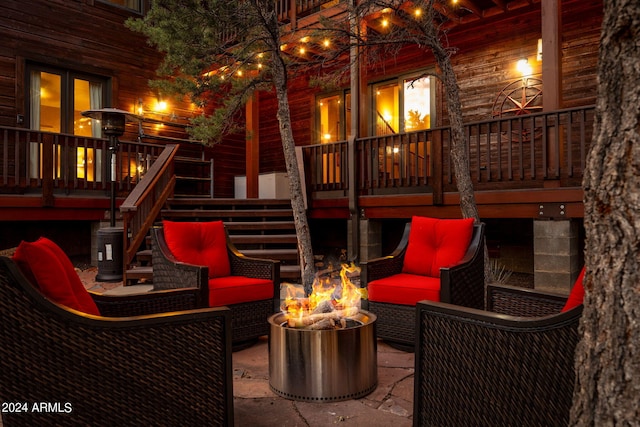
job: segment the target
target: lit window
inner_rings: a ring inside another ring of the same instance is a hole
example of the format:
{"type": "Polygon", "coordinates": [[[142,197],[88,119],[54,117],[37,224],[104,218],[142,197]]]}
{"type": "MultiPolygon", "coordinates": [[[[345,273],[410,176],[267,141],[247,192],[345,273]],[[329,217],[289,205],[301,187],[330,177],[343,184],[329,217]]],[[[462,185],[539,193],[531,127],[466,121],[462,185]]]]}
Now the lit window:
{"type": "MultiPolygon", "coordinates": [[[[29,118],[30,128],[34,130],[58,133],[64,133],[90,137],[100,138],[102,134],[99,122],[82,116],[82,111],[102,108],[105,100],[107,87],[107,80],[101,77],[84,75],[67,70],[61,70],[43,66],[29,65],[29,81],[27,85],[29,89],[29,118]]],[[[76,177],[80,179],[86,179],[90,181],[101,181],[101,149],[94,153],[93,149],[81,147],[76,150],[76,177]]],[[[39,143],[33,141],[30,145],[30,178],[38,178],[42,176],[41,160],[42,156],[42,148],[39,143]]],[[[60,155],[60,146],[56,146],[58,151],[54,163],[55,176],[59,178],[61,174],[62,159],[60,155]]]]}
{"type": "Polygon", "coordinates": [[[431,108],[431,82],[429,77],[422,77],[417,79],[404,79],[403,86],[404,131],[408,132],[430,128],[431,108]]]}
{"type": "Polygon", "coordinates": [[[399,123],[399,91],[398,84],[395,82],[374,86],[374,121],[375,125],[374,134],[377,136],[396,134],[400,132],[399,123]]]}
{"type": "Polygon", "coordinates": [[[350,104],[351,100],[349,93],[345,93],[322,97],[317,100],[318,121],[316,141],[320,143],[326,143],[346,140],[350,136],[351,126],[350,104]]]}

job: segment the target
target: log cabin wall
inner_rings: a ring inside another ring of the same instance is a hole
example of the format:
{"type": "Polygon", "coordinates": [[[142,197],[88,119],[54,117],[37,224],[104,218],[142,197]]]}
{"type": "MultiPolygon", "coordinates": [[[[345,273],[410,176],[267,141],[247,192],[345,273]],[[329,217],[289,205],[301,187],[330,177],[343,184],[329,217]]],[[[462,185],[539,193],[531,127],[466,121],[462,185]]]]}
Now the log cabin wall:
{"type": "Polygon", "coordinates": [[[111,79],[111,105],[131,112],[139,98],[150,94],[146,82],[153,77],[161,56],[147,44],[144,37],[129,30],[123,24],[129,16],[141,16],[116,6],[92,0],[4,0],[2,4],[2,17],[0,28],[0,37],[3,41],[0,50],[1,93],[0,100],[0,125],[28,127],[28,121],[16,123],[17,114],[27,114],[26,107],[25,68],[27,64],[33,63],[97,75],[111,79]]]}
{"type": "MultiPolygon", "coordinates": [[[[541,36],[541,7],[539,2],[529,7],[501,15],[483,22],[454,28],[447,37],[449,45],[457,51],[452,57],[453,66],[457,74],[464,117],[466,122],[490,119],[493,115],[492,106],[499,93],[507,84],[521,78],[515,72],[515,63],[522,58],[527,58],[533,67],[534,77],[541,77],[541,63],[536,60],[538,40],[541,36]]],[[[562,1],[562,95],[564,108],[594,104],[596,94],[596,70],[602,11],[602,2],[598,0],[588,1],[571,1],[562,1]]],[[[289,97],[293,131],[297,145],[315,144],[313,133],[315,126],[315,97],[320,94],[320,90],[308,87],[308,77],[300,77],[291,81],[289,97]]],[[[265,93],[260,97],[261,172],[285,170],[277,121],[275,115],[277,104],[274,93],[265,93]]],[[[383,73],[371,70],[366,73],[369,84],[391,79],[403,74],[433,67],[434,61],[431,55],[408,46],[396,57],[388,60],[383,73]]],[[[443,126],[447,123],[441,87],[437,95],[438,125],[443,126]]]]}

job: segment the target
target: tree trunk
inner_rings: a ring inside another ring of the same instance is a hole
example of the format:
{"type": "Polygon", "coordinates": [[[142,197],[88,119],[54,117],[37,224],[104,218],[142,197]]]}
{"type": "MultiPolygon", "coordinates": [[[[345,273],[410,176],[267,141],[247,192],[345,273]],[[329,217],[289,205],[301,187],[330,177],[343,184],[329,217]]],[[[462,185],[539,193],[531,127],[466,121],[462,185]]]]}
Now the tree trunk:
{"type": "Polygon", "coordinates": [[[459,90],[455,74],[448,54],[438,42],[438,46],[432,46],[432,51],[441,70],[442,79],[445,89],[445,95],[449,117],[451,132],[451,154],[453,162],[457,188],[459,193],[461,210],[463,218],[474,218],[476,222],[480,221],[474,194],[473,186],[470,175],[468,154],[459,95],[459,90]]]}
{"type": "Polygon", "coordinates": [[[279,55],[274,55],[273,62],[273,77],[278,103],[278,109],[277,114],[282,142],[286,168],[290,184],[291,205],[293,212],[302,272],[302,283],[307,295],[311,294],[315,273],[314,258],[309,225],[307,219],[295,149],[295,143],[291,126],[287,87],[286,67],[279,55]]]}
{"type": "Polygon", "coordinates": [[[576,385],[570,425],[590,426],[637,425],[640,419],[638,400],[640,393],[640,260],[639,253],[640,231],[640,66],[640,4],[635,0],[611,0],[604,2],[604,18],[601,36],[598,75],[599,82],[593,140],[584,177],[586,246],[585,306],[581,323],[582,336],[576,352],[576,385]]]}

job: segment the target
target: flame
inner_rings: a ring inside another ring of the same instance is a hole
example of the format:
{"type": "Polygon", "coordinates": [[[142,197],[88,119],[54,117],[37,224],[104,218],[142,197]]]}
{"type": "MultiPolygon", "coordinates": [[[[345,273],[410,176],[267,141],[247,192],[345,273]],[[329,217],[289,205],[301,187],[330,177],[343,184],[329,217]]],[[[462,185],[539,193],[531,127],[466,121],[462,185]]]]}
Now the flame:
{"type": "Polygon", "coordinates": [[[300,319],[313,314],[318,308],[330,304],[334,310],[346,310],[354,314],[358,314],[361,304],[361,299],[367,299],[367,290],[354,285],[350,278],[360,275],[360,268],[352,264],[342,264],[339,274],[339,281],[336,277],[332,268],[316,274],[312,288],[312,293],[308,297],[304,297],[304,291],[299,287],[291,285],[287,286],[287,293],[283,307],[283,312],[287,319],[300,319]]]}

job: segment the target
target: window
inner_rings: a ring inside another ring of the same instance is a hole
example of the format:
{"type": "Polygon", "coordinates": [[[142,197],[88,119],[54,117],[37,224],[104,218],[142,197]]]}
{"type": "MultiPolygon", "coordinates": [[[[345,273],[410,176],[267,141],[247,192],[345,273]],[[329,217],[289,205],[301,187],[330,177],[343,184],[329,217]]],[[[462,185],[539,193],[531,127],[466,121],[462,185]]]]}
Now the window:
{"type": "Polygon", "coordinates": [[[373,85],[372,105],[374,106],[372,123],[374,123],[372,133],[376,136],[382,136],[431,128],[433,99],[435,94],[431,89],[433,77],[423,75],[401,77],[400,79],[373,85]]]}
{"type": "MultiPolygon", "coordinates": [[[[60,70],[42,66],[32,65],[28,67],[29,106],[28,104],[30,128],[34,130],[99,138],[103,136],[99,122],[82,116],[82,110],[97,109],[104,107],[107,93],[108,81],[103,77],[87,75],[66,70],[60,70]]],[[[87,147],[77,147],[74,161],[77,178],[92,181],[101,181],[101,150],[87,147]]],[[[30,174],[32,178],[42,177],[40,161],[42,157],[41,148],[37,142],[32,142],[30,148],[30,174]]],[[[61,147],[57,145],[56,150],[54,170],[57,178],[61,173],[61,147]]]]}
{"type": "MultiPolygon", "coordinates": [[[[434,77],[421,72],[370,85],[370,100],[369,123],[370,135],[383,137],[408,132],[415,132],[407,142],[400,143],[391,138],[381,138],[376,147],[374,157],[378,157],[377,172],[381,179],[399,179],[424,180],[431,174],[431,143],[427,132],[419,132],[433,127],[435,123],[435,102],[434,77]]],[[[322,145],[347,140],[350,136],[351,126],[350,95],[348,91],[329,94],[317,98],[315,142],[322,145]]],[[[340,148],[328,145],[319,147],[322,154],[318,169],[322,171],[322,184],[332,184],[338,182],[342,177],[340,148]]]]}
{"type": "Polygon", "coordinates": [[[142,13],[142,0],[99,0],[105,3],[109,3],[128,9],[141,13],[142,13]]]}
{"type": "MultiPolygon", "coordinates": [[[[372,136],[385,136],[408,132],[414,132],[431,128],[435,117],[433,113],[435,94],[433,83],[433,77],[423,74],[415,74],[376,84],[372,86],[372,136]]],[[[378,168],[380,178],[386,180],[404,179],[417,181],[431,175],[431,144],[426,133],[417,133],[406,142],[399,145],[391,139],[385,139],[384,148],[380,147],[378,153],[378,168]]]]}
{"type": "Polygon", "coordinates": [[[404,131],[407,132],[431,128],[431,106],[432,104],[431,77],[421,77],[417,79],[413,78],[407,78],[403,79],[403,103],[404,125],[404,131]]]}
{"type": "Polygon", "coordinates": [[[316,142],[321,143],[325,143],[341,141],[348,139],[351,133],[351,112],[350,108],[351,98],[349,92],[324,96],[318,99],[318,117],[316,142]]]}

